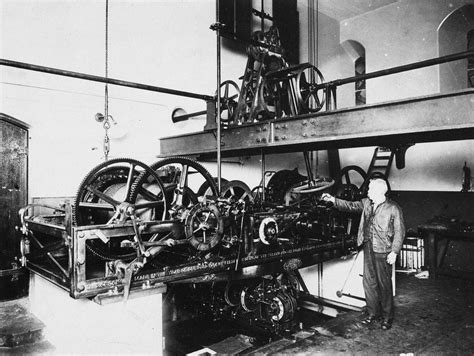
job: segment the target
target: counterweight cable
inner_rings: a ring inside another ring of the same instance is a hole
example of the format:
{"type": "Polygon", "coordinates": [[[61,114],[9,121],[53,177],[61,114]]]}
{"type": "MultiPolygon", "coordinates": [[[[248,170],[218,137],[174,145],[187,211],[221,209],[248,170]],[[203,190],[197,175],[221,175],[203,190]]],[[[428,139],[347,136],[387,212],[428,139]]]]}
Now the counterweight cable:
{"type": "MultiPolygon", "coordinates": [[[[110,150],[110,139],[108,135],[108,130],[110,129],[109,114],[109,110],[108,105],[109,107],[108,88],[108,83],[105,83],[104,102],[105,100],[104,107],[104,121],[103,125],[105,132],[103,148],[104,154],[104,160],[107,161],[110,150]]],[[[108,28],[109,22],[108,24],[109,18],[109,2],[110,1],[106,0],[105,17],[105,78],[108,79],[108,28]]]]}

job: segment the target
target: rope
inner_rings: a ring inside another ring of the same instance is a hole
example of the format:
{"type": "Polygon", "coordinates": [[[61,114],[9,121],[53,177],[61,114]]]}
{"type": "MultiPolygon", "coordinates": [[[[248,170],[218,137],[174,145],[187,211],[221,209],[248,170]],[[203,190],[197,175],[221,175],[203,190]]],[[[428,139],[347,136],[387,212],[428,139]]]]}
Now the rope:
{"type": "MultiPolygon", "coordinates": [[[[103,148],[104,154],[104,160],[107,161],[110,150],[110,139],[108,135],[108,131],[110,127],[108,108],[108,83],[105,83],[105,91],[104,95],[105,101],[104,106],[104,121],[103,125],[105,132],[103,148]]],[[[110,1],[106,0],[105,21],[105,78],[108,79],[108,30],[109,8],[109,2],[110,1]]]]}

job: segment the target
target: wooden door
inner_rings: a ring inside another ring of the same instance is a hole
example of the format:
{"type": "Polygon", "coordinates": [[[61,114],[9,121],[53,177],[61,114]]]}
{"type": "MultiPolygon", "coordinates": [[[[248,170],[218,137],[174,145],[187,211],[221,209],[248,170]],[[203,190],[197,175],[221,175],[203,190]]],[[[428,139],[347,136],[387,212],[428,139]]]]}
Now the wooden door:
{"type": "Polygon", "coordinates": [[[0,269],[10,269],[14,266],[12,264],[20,253],[19,249],[20,239],[19,233],[15,230],[15,226],[19,224],[19,217],[18,213],[19,209],[27,204],[28,195],[27,176],[28,136],[28,127],[23,123],[7,115],[0,113],[0,151],[1,155],[0,164],[0,269]]]}

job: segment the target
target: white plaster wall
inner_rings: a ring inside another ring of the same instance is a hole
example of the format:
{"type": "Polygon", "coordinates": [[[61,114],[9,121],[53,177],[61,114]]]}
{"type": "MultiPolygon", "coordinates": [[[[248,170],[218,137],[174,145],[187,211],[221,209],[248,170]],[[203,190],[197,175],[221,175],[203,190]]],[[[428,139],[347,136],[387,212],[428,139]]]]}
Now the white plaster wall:
{"type": "MultiPolygon", "coordinates": [[[[30,196],[65,196],[74,194],[80,182],[89,170],[103,161],[103,127],[93,119],[97,112],[104,112],[104,84],[5,67],[1,67],[1,95],[0,110],[31,125],[30,138],[30,196]]],[[[113,78],[213,96],[216,85],[216,35],[208,28],[215,20],[215,2],[211,0],[189,1],[154,0],[146,1],[111,1],[109,5],[109,77],[113,78]]],[[[105,75],[105,1],[90,0],[78,1],[1,0],[1,37],[0,58],[101,76],[105,75]]],[[[109,112],[118,124],[110,129],[111,145],[110,157],[132,157],[152,164],[159,152],[159,138],[190,131],[202,130],[204,119],[190,120],[184,125],[172,125],[170,116],[174,107],[183,107],[189,112],[206,109],[204,101],[109,85],[109,112]]],[[[237,78],[243,71],[245,56],[223,54],[222,78],[237,78]]]]}
{"type": "MultiPolygon", "coordinates": [[[[438,28],[445,18],[455,10],[467,4],[474,4],[473,0],[457,0],[453,1],[435,0],[402,0],[363,15],[342,21],[340,25],[340,41],[354,40],[362,44],[366,51],[366,73],[388,68],[403,65],[465,50],[460,48],[459,32],[453,34],[451,52],[443,46],[443,51],[439,54],[438,28]]],[[[394,166],[390,174],[391,189],[408,190],[460,191],[461,187],[463,167],[465,160],[471,168],[473,163],[474,140],[418,144],[408,149],[406,157],[406,168],[398,171],[394,166]]],[[[367,82],[367,103],[382,102],[410,97],[427,95],[440,92],[440,82],[438,65],[426,68],[369,80],[367,82]]],[[[341,166],[356,164],[367,170],[374,148],[356,148],[358,149],[341,150],[341,166]]],[[[455,77],[460,75],[465,76],[466,67],[451,67],[450,75],[455,77]],[[452,72],[454,68],[464,73],[452,72]]],[[[465,23],[462,28],[467,28],[465,23]]]]}

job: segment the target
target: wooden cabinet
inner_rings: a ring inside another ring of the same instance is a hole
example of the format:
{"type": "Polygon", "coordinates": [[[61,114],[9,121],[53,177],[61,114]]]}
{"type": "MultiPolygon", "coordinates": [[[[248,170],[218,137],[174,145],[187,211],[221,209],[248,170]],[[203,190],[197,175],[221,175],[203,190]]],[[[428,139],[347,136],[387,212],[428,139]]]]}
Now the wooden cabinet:
{"type": "Polygon", "coordinates": [[[15,258],[20,255],[19,247],[20,243],[19,236],[14,227],[19,224],[19,219],[18,210],[27,204],[28,196],[27,176],[28,156],[28,126],[20,121],[6,114],[0,113],[0,150],[1,154],[0,167],[0,270],[12,269],[15,258]]]}

